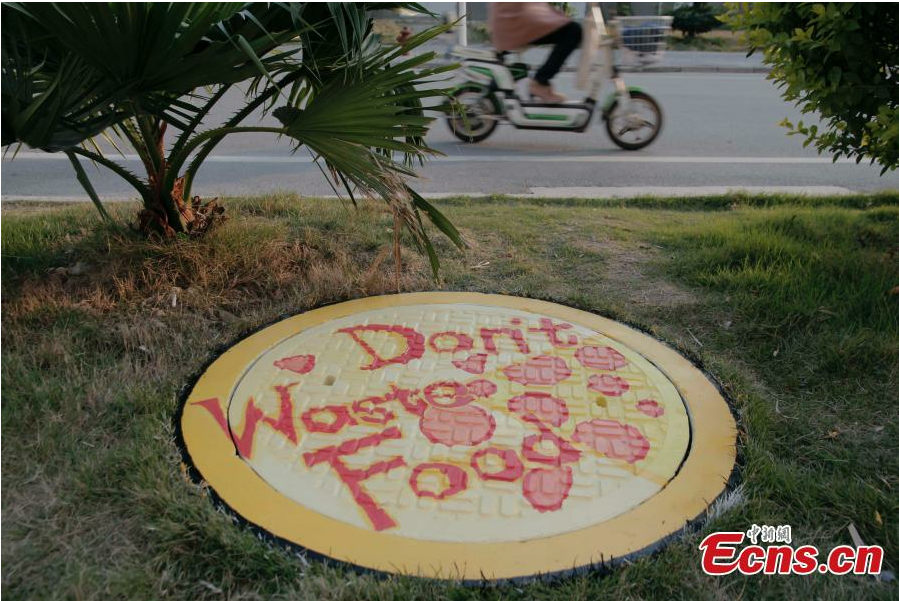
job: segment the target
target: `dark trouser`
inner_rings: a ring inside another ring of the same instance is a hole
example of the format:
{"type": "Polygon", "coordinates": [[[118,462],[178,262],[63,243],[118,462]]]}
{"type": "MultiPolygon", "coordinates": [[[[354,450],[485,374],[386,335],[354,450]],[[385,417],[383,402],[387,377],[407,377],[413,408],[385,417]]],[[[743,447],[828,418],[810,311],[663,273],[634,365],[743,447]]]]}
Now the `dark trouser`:
{"type": "Polygon", "coordinates": [[[571,21],[560,28],[532,42],[533,45],[546,45],[553,44],[554,46],[547,60],[537,71],[534,78],[539,84],[549,85],[550,80],[559,72],[564,62],[573,51],[580,46],[582,35],[582,29],[578,23],[571,21]]]}

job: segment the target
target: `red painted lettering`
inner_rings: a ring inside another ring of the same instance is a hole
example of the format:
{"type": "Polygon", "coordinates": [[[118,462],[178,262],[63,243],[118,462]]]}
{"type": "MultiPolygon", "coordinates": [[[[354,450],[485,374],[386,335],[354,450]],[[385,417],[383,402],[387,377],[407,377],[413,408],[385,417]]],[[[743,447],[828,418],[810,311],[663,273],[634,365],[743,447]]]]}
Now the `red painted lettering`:
{"type": "Polygon", "coordinates": [[[579,343],[576,335],[571,333],[564,342],[559,336],[559,331],[564,330],[571,329],[573,325],[565,323],[554,324],[552,320],[548,318],[540,318],[540,328],[529,328],[528,332],[545,333],[549,341],[553,346],[562,348],[575,346],[579,343]]]}
{"type": "Polygon", "coordinates": [[[375,396],[352,402],[353,411],[361,422],[377,424],[385,424],[391,421],[396,417],[395,413],[378,405],[391,401],[386,397],[379,397],[375,396]]]}
{"type": "Polygon", "coordinates": [[[326,433],[331,434],[339,432],[345,425],[355,425],[357,422],[350,414],[346,407],[338,405],[330,405],[332,406],[316,407],[308,410],[302,414],[301,418],[305,427],[309,432],[326,433]]]}
{"type": "Polygon", "coordinates": [[[532,462],[549,464],[557,466],[578,461],[581,452],[575,448],[566,440],[551,432],[546,431],[538,435],[530,435],[524,438],[522,445],[522,454],[525,459],[532,462]],[[553,447],[552,451],[539,446],[548,441],[553,447]]]}
{"type": "Polygon", "coordinates": [[[430,405],[437,407],[449,408],[463,406],[471,403],[474,399],[473,393],[463,384],[453,381],[440,381],[428,385],[424,390],[424,395],[430,405]]]}
{"type": "Polygon", "coordinates": [[[395,456],[385,461],[379,461],[364,469],[351,468],[343,462],[342,457],[356,454],[362,449],[376,446],[386,440],[393,440],[402,438],[400,430],[393,426],[381,432],[356,439],[348,440],[336,446],[330,446],[303,454],[305,463],[309,468],[322,463],[328,463],[351,492],[354,500],[364,512],[374,528],[378,531],[396,526],[396,521],[362,488],[362,482],[378,474],[387,472],[407,464],[401,456],[395,456]]]}
{"type": "Polygon", "coordinates": [[[369,325],[359,325],[341,329],[337,332],[348,334],[371,358],[371,362],[367,365],[361,367],[362,370],[375,370],[391,364],[406,364],[413,360],[421,358],[425,351],[424,336],[413,329],[397,325],[371,324],[369,325]],[[388,358],[382,357],[358,334],[362,332],[383,332],[402,336],[406,348],[397,355],[388,358]]]}
{"type": "Polygon", "coordinates": [[[385,399],[390,400],[395,400],[400,402],[405,410],[414,415],[422,415],[428,404],[419,396],[417,396],[418,390],[397,388],[391,383],[391,391],[385,395],[385,399]]]}
{"type": "Polygon", "coordinates": [[[513,449],[502,449],[494,447],[489,447],[477,451],[471,458],[471,466],[482,480],[493,480],[511,482],[520,478],[523,472],[523,466],[521,461],[513,449]],[[490,466],[487,464],[491,456],[498,458],[503,464],[501,469],[493,471],[488,471],[490,466]]]}
{"type": "Polygon", "coordinates": [[[468,477],[466,471],[455,465],[435,462],[433,463],[424,463],[417,465],[413,470],[409,482],[414,493],[420,498],[426,497],[441,500],[467,489],[468,477]],[[423,489],[419,480],[422,474],[427,471],[435,471],[441,474],[444,478],[443,488],[438,490],[423,489]]]}
{"type": "Polygon", "coordinates": [[[256,431],[260,422],[268,425],[288,439],[292,444],[296,445],[298,441],[293,415],[293,405],[289,390],[298,383],[293,383],[286,386],[274,386],[279,397],[280,405],[277,417],[268,416],[256,406],[254,399],[250,397],[244,410],[242,434],[237,435],[231,428],[218,398],[211,398],[193,403],[202,407],[210,413],[225,434],[230,437],[236,448],[238,455],[247,459],[251,458],[256,431]]]}
{"type": "Polygon", "coordinates": [[[521,353],[527,354],[531,351],[521,331],[516,328],[491,328],[481,327],[480,334],[486,352],[493,354],[498,354],[494,336],[499,335],[505,335],[512,339],[521,353]]]}
{"type": "Polygon", "coordinates": [[[473,349],[473,341],[471,337],[466,334],[450,331],[432,334],[428,340],[428,344],[435,352],[442,353],[453,353],[459,351],[465,351],[473,349]],[[437,342],[444,338],[454,338],[455,341],[453,347],[445,347],[437,344],[437,342]]]}

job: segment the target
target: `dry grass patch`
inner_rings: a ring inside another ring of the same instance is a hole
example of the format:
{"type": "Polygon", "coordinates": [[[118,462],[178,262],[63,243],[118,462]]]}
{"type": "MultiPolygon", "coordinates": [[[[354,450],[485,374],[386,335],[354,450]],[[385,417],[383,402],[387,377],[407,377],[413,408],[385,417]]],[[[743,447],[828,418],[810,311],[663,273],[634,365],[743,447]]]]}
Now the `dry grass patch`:
{"type": "Polygon", "coordinates": [[[637,304],[667,308],[675,308],[695,304],[698,300],[696,294],[685,287],[659,276],[658,270],[653,268],[661,260],[661,247],[648,243],[638,243],[626,244],[619,240],[610,239],[605,241],[583,240],[574,242],[575,248],[579,248],[605,257],[605,274],[609,287],[622,291],[629,301],[637,304]]]}
{"type": "MultiPolygon", "coordinates": [[[[312,226],[294,231],[286,221],[251,215],[229,220],[202,239],[182,239],[175,241],[152,241],[114,230],[68,235],[62,240],[60,260],[41,272],[13,276],[5,291],[4,309],[13,319],[39,310],[82,309],[98,313],[135,309],[154,315],[179,307],[197,313],[229,319],[229,314],[259,303],[275,303],[289,295],[304,297],[303,307],[334,299],[393,291],[393,263],[387,259],[390,248],[386,235],[379,235],[376,230],[358,241],[337,230],[327,234],[312,226]]],[[[421,285],[423,261],[407,248],[403,280],[406,286],[421,285]]],[[[377,223],[386,219],[378,210],[367,208],[353,218],[377,223]]]]}

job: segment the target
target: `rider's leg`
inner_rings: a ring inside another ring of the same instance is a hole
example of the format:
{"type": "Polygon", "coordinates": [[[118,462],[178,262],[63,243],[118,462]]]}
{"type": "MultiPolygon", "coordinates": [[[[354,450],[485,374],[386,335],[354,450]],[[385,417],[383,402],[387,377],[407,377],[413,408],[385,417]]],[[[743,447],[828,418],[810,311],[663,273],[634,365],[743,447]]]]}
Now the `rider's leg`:
{"type": "Polygon", "coordinates": [[[551,98],[556,101],[564,100],[564,97],[552,91],[550,81],[560,70],[564,62],[573,51],[580,46],[582,35],[582,29],[578,23],[571,21],[562,27],[531,43],[537,45],[553,44],[553,48],[545,63],[537,71],[531,88],[532,92],[546,99],[551,98]]]}

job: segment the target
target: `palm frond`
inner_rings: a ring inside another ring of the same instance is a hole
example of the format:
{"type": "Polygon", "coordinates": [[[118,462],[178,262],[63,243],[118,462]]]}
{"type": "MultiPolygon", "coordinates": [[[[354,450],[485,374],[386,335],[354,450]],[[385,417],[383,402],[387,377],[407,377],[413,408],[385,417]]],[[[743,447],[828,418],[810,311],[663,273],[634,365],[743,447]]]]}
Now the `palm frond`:
{"type": "MultiPolygon", "coordinates": [[[[77,157],[89,158],[122,176],[140,192],[150,212],[161,216],[163,232],[184,231],[191,211],[183,205],[198,169],[224,136],[252,131],[290,136],[296,149],[307,148],[334,186],[343,186],[355,203],[356,193],[381,196],[436,268],[436,255],[422,223],[422,212],[457,245],[463,244],[455,228],[432,206],[408,187],[413,165],[436,153],[424,140],[432,118],[425,113],[430,99],[446,97],[438,77],[453,67],[429,67],[433,53],[406,55],[448,28],[432,27],[401,45],[381,45],[373,33],[369,10],[390,5],[371,3],[10,3],[2,5],[2,144],[21,143],[47,151],[65,151],[90,198],[98,199],[77,157]],[[96,136],[124,140],[139,154],[147,174],[144,182],[102,154],[96,136]],[[212,109],[235,83],[249,83],[245,104],[226,122],[210,127],[206,122],[212,109]],[[260,110],[277,118],[280,128],[242,123],[260,110]],[[176,139],[166,152],[165,130],[175,130],[176,139]]],[[[419,4],[396,5],[426,12],[419,4]]]]}

